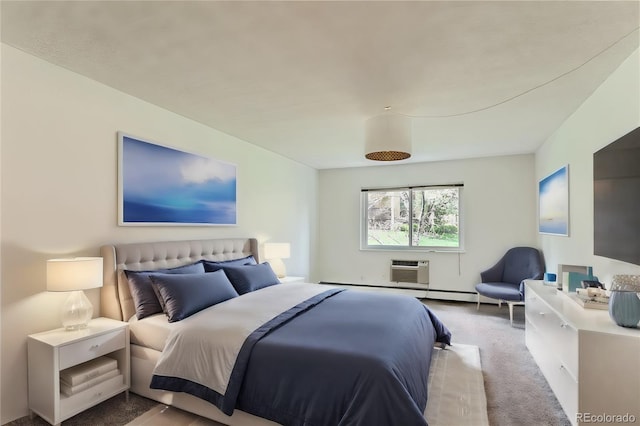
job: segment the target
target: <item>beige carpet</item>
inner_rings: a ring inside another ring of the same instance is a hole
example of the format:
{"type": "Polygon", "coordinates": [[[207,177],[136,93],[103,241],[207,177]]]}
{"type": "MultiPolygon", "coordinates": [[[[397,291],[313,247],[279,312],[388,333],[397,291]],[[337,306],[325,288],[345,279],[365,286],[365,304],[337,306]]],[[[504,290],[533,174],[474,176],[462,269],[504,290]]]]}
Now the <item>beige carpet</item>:
{"type": "Polygon", "coordinates": [[[466,425],[477,426],[489,425],[487,411],[487,406],[479,350],[477,346],[461,344],[455,344],[445,349],[434,349],[429,379],[429,394],[425,415],[430,426],[462,426],[466,425]]]}

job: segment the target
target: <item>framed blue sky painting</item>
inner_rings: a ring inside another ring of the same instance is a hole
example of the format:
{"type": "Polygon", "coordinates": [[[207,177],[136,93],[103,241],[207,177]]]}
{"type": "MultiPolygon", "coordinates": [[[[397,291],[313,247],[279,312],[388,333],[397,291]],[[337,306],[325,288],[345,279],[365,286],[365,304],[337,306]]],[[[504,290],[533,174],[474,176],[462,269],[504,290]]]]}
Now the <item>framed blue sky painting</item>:
{"type": "Polygon", "coordinates": [[[237,225],[236,165],[182,151],[118,132],[119,208],[119,225],[128,226],[148,225],[153,226],[169,225],[194,226],[237,225]]]}
{"type": "Polygon", "coordinates": [[[539,232],[545,234],[569,236],[569,186],[568,165],[565,165],[539,182],[539,232]]]}

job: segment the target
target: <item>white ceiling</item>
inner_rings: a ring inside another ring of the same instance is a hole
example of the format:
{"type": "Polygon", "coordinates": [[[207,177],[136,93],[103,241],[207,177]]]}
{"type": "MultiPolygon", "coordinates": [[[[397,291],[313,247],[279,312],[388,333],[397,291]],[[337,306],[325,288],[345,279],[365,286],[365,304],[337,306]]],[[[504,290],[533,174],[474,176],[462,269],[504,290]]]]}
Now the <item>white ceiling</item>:
{"type": "Polygon", "coordinates": [[[379,114],[389,104],[394,112],[413,116],[413,157],[403,162],[429,161],[533,152],[639,45],[640,3],[636,1],[525,1],[363,2],[337,1],[299,2],[259,1],[119,2],[1,1],[2,41],[26,52],[254,144],[319,169],[380,164],[364,159],[364,120],[379,114]]]}

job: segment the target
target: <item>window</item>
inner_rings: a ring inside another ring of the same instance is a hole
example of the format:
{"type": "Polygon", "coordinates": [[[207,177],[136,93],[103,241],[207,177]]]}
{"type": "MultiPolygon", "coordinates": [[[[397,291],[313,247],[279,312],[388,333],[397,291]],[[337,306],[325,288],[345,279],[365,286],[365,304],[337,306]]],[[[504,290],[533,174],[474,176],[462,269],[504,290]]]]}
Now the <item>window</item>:
{"type": "Polygon", "coordinates": [[[463,247],[460,227],[462,184],[451,185],[411,187],[384,189],[362,189],[362,203],[363,215],[361,249],[395,249],[460,251],[463,247]]]}

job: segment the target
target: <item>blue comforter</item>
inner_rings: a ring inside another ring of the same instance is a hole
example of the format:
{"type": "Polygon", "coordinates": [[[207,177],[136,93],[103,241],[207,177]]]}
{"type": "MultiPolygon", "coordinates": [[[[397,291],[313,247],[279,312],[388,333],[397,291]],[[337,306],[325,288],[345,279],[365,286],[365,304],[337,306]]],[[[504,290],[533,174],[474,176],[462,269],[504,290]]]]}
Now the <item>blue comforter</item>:
{"type": "Polygon", "coordinates": [[[450,344],[451,334],[432,312],[418,300],[404,296],[332,289],[276,317],[250,335],[240,351],[225,396],[194,389],[193,383],[181,383],[179,378],[154,376],[151,387],[192,393],[215,404],[224,412],[231,414],[233,407],[284,425],[318,425],[407,426],[427,424],[423,416],[427,400],[427,384],[432,350],[435,342],[450,344]]]}

